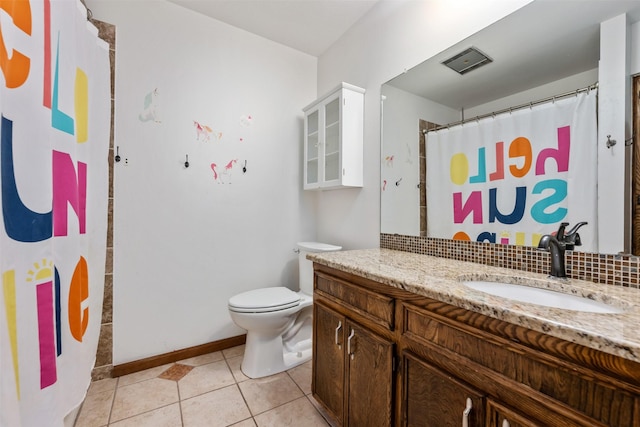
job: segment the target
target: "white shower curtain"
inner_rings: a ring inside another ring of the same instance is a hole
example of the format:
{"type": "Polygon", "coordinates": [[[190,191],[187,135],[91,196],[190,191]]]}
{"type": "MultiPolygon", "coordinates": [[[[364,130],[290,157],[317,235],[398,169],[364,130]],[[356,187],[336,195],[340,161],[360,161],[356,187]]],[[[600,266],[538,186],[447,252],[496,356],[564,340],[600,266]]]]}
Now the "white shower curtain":
{"type": "Polygon", "coordinates": [[[460,125],[427,134],[426,144],[427,160],[427,198],[428,236],[518,245],[537,246],[540,236],[557,230],[562,222],[576,223],[585,221],[589,224],[580,230],[583,251],[598,252],[597,236],[597,132],[596,89],[566,98],[460,125]]]}
{"type": "Polygon", "coordinates": [[[108,157],[110,114],[110,71],[108,45],[97,37],[97,29],[87,21],[85,7],[77,0],[9,0],[0,2],[1,13],[9,17],[0,28],[0,65],[3,71],[0,86],[0,171],[2,212],[0,221],[0,426],[62,426],[64,417],[82,402],[91,379],[100,329],[105,265],[108,200],[108,157]]]}

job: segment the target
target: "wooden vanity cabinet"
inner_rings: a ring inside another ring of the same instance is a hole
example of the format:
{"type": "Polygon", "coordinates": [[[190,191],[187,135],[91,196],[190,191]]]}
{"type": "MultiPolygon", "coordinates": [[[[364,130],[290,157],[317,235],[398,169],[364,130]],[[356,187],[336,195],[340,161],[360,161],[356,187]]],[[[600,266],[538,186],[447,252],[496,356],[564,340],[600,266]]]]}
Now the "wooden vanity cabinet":
{"type": "Polygon", "coordinates": [[[487,417],[486,426],[504,427],[543,427],[544,425],[533,420],[529,417],[527,417],[488,398],[487,403],[487,417]]]}
{"type": "Polygon", "coordinates": [[[427,298],[401,304],[404,318],[401,342],[405,351],[410,351],[423,361],[456,378],[485,395],[485,427],[528,426],[594,427],[599,426],[636,427],[640,425],[640,364],[477,313],[427,298]]]}
{"type": "Polygon", "coordinates": [[[480,427],[484,425],[485,417],[484,413],[485,405],[485,397],[483,393],[470,387],[458,379],[443,371],[425,362],[409,352],[404,352],[402,357],[403,365],[403,378],[405,402],[405,425],[409,427],[427,426],[454,427],[464,426],[469,427],[480,427]]]}
{"type": "Polygon", "coordinates": [[[453,427],[463,426],[468,427],[540,427],[544,425],[488,398],[484,393],[468,385],[458,378],[427,363],[409,352],[405,352],[403,356],[404,371],[403,378],[405,402],[405,421],[403,425],[410,427],[424,426],[453,427]]]}
{"type": "Polygon", "coordinates": [[[312,389],[314,396],[339,425],[347,426],[514,427],[560,426],[565,427],[640,427],[640,363],[589,348],[520,326],[321,265],[316,264],[314,290],[314,343],[312,389]],[[351,350],[348,339],[352,333],[351,350]]]}
{"type": "Polygon", "coordinates": [[[313,379],[320,377],[322,381],[313,381],[313,393],[333,418],[340,420],[344,420],[344,395],[345,397],[344,384],[346,360],[344,345],[344,328],[346,328],[346,318],[332,310],[319,303],[314,303],[313,353],[317,355],[313,362],[313,379]]]}
{"type": "Polygon", "coordinates": [[[393,355],[394,351],[393,344],[362,327],[356,323],[347,320],[347,351],[346,355],[347,373],[345,384],[345,397],[347,397],[347,411],[344,425],[357,426],[390,426],[392,418],[393,355]]]}
{"type": "MultiPolygon", "coordinates": [[[[312,393],[316,399],[336,422],[344,426],[375,426],[386,427],[392,424],[392,415],[394,375],[394,345],[392,341],[364,326],[369,323],[368,317],[375,317],[378,309],[393,316],[392,300],[353,286],[347,283],[341,283],[338,279],[322,275],[316,277],[317,288],[314,294],[314,316],[312,393]],[[365,310],[371,306],[371,311],[355,312],[345,315],[345,310],[365,310]]],[[[384,323],[387,319],[378,319],[384,323]]]]}

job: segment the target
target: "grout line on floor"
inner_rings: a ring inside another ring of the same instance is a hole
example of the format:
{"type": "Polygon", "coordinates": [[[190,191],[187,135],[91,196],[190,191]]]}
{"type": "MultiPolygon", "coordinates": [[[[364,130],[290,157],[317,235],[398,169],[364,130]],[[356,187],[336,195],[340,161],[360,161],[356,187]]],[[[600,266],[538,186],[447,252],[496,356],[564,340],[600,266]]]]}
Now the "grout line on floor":
{"type": "Polygon", "coordinates": [[[114,392],[112,396],[111,403],[108,416],[107,419],[107,426],[109,426],[111,422],[112,412],[113,412],[113,408],[115,404],[116,393],[118,392],[120,379],[118,376],[116,379],[114,392]]]}
{"type": "MultiPolygon", "coordinates": [[[[293,382],[301,395],[291,401],[282,403],[258,413],[254,414],[244,393],[240,385],[246,383],[256,380],[245,376],[240,367],[236,377],[229,361],[234,360],[234,366],[236,366],[238,357],[242,358],[242,352],[236,351],[226,354],[221,351],[222,359],[213,361],[199,365],[193,365],[191,369],[219,362],[224,360],[226,368],[230,373],[234,383],[227,386],[235,385],[236,389],[240,394],[243,404],[247,408],[249,415],[247,418],[235,422],[235,424],[252,421],[254,426],[258,425],[256,418],[261,415],[285,406],[297,401],[301,398],[307,398],[306,403],[311,405],[315,411],[319,414],[326,426],[333,426],[325,415],[312,400],[311,394],[306,394],[304,387],[306,387],[306,382],[298,383],[291,372],[292,368],[283,372],[289,380],[293,382]]],[[[220,389],[218,388],[202,392],[197,395],[182,399],[179,382],[184,376],[178,380],[169,378],[162,378],[161,375],[173,365],[170,364],[165,367],[165,371],[159,373],[155,377],[142,379],[130,384],[120,385],[121,378],[116,378],[112,395],[105,427],[112,426],[114,423],[152,412],[173,405],[174,402],[163,405],[157,408],[153,408],[143,412],[135,414],[117,421],[113,420],[113,412],[115,405],[115,400],[121,388],[158,378],[173,382],[175,385],[177,393],[177,400],[181,426],[185,426],[185,421],[182,403],[187,400],[220,389]]],[[[84,406],[84,401],[79,412],[80,415],[84,406]]],[[[297,373],[298,378],[301,373],[297,373]]]]}
{"type": "MultiPolygon", "coordinates": [[[[179,380],[177,380],[176,382],[175,380],[177,390],[178,398],[178,407],[179,409],[181,426],[184,426],[184,419],[182,409],[182,403],[183,399],[181,397],[180,391],[179,380]]],[[[185,377],[183,375],[183,377],[181,379],[185,377]]]]}
{"type": "MultiPolygon", "coordinates": [[[[290,370],[285,371],[285,372],[291,380],[297,387],[302,393],[303,396],[306,396],[306,394],[304,390],[302,388],[291,375],[290,372],[290,370]]],[[[303,365],[298,365],[301,366],[303,365]]]]}

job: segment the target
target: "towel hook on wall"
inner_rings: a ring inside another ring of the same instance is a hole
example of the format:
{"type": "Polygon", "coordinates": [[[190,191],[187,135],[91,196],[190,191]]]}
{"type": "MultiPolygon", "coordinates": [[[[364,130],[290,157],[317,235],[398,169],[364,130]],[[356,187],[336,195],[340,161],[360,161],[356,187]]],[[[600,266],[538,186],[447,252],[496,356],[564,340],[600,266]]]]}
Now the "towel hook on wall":
{"type": "Polygon", "coordinates": [[[189,167],[188,154],[186,154],[186,159],[184,163],[184,167],[187,168],[189,167]]]}
{"type": "Polygon", "coordinates": [[[633,145],[635,136],[635,134],[634,133],[631,137],[625,140],[625,146],[629,146],[633,145]]]}

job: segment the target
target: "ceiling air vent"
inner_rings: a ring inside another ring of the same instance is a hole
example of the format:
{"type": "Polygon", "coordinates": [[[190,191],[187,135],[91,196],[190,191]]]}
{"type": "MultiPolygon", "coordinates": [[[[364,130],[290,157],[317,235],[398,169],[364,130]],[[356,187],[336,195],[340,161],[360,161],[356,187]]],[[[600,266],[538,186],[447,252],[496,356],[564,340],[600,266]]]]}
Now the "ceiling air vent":
{"type": "Polygon", "coordinates": [[[492,62],[492,60],[486,55],[475,48],[471,47],[443,62],[442,63],[448,67],[462,75],[485,64],[492,62]]]}

